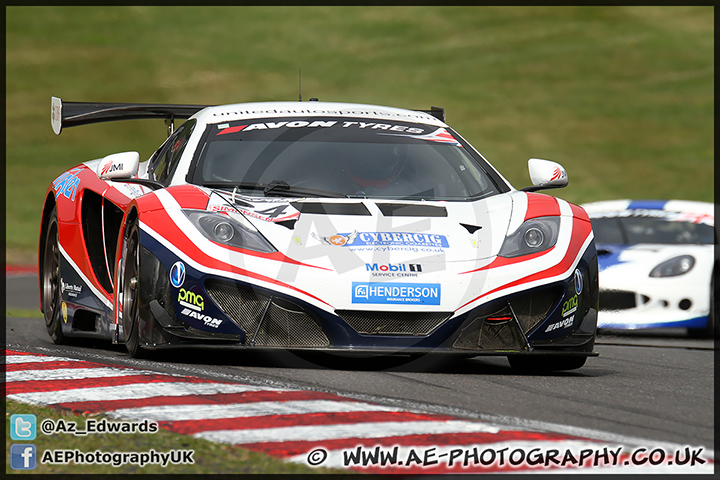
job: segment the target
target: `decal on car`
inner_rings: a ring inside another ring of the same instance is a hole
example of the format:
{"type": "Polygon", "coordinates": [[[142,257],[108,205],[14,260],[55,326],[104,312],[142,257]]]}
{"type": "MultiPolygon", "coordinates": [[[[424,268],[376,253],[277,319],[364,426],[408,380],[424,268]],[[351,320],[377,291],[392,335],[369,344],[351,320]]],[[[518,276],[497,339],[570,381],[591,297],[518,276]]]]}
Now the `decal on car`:
{"type": "Polygon", "coordinates": [[[575,295],[562,304],[562,316],[565,317],[570,314],[576,311],[578,306],[578,295],[575,295]]]}
{"type": "Polygon", "coordinates": [[[60,175],[52,184],[57,195],[62,195],[68,198],[72,201],[74,201],[75,197],[80,181],[78,174],[81,168],[74,168],[60,175]]]}
{"type": "Polygon", "coordinates": [[[570,328],[573,324],[575,319],[575,315],[571,316],[563,319],[562,321],[551,324],[546,328],[545,333],[553,331],[553,330],[570,328]]]}
{"type": "Polygon", "coordinates": [[[393,304],[404,305],[411,304],[440,305],[441,297],[441,284],[431,284],[367,282],[352,282],[352,303],[361,304],[393,304]]]}
{"type": "Polygon", "coordinates": [[[447,248],[449,244],[446,236],[437,234],[418,233],[406,232],[360,232],[354,231],[350,233],[340,233],[327,237],[322,237],[321,240],[326,244],[338,246],[399,246],[426,247],[447,248]]]}
{"type": "Polygon", "coordinates": [[[391,264],[365,263],[366,272],[370,272],[370,275],[374,277],[417,277],[418,273],[422,272],[422,264],[391,264]]]}
{"type": "Polygon", "coordinates": [[[186,268],[183,262],[179,261],[173,264],[170,271],[170,282],[174,287],[179,288],[184,284],[186,268]]]}

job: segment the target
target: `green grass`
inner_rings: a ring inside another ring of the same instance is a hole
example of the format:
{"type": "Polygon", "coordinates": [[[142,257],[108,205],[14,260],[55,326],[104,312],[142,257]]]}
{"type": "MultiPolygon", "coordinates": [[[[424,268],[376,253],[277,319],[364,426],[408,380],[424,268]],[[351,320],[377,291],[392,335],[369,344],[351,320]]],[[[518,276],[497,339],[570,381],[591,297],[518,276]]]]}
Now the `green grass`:
{"type": "MultiPolygon", "coordinates": [[[[66,464],[52,464],[39,462],[35,470],[11,470],[9,452],[6,459],[6,473],[11,474],[256,474],[317,474],[321,473],[348,474],[344,471],[318,468],[283,462],[276,458],[230,445],[220,444],[174,433],[161,429],[155,433],[119,434],[89,434],[84,436],[58,433],[51,435],[38,434],[34,441],[18,441],[10,439],[10,422],[12,414],[35,414],[38,427],[44,419],[52,419],[56,425],[61,418],[66,425],[74,421],[78,430],[85,431],[87,418],[102,419],[103,415],[76,415],[68,411],[25,404],[6,399],[6,451],[10,452],[11,444],[34,444],[41,459],[47,450],[77,450],[86,454],[98,451],[105,453],[128,452],[166,452],[182,450],[193,451],[192,458],[194,463],[189,465],[171,464],[164,467],[159,464],[114,466],[110,465],[66,464]]],[[[105,417],[110,422],[118,420],[105,417]]]]}
{"type": "Polygon", "coordinates": [[[12,308],[6,308],[6,317],[32,318],[43,318],[43,313],[38,309],[34,309],[12,308]]]}
{"type": "Polygon", "coordinates": [[[449,123],[480,150],[518,188],[529,185],[526,160],[533,156],[562,162],[570,175],[570,187],[554,194],[576,203],[615,198],[680,198],[713,202],[714,7],[339,7],[79,7],[15,6],[6,8],[7,249],[9,260],[34,262],[41,206],[48,184],[64,170],[80,162],[124,150],[138,150],[145,160],[164,139],[163,122],[139,121],[94,125],[71,129],[56,138],[49,125],[49,101],[54,94],[68,101],[114,101],[212,104],[264,100],[296,100],[298,95],[298,69],[302,69],[302,97],[418,108],[445,106],[449,123]]]}

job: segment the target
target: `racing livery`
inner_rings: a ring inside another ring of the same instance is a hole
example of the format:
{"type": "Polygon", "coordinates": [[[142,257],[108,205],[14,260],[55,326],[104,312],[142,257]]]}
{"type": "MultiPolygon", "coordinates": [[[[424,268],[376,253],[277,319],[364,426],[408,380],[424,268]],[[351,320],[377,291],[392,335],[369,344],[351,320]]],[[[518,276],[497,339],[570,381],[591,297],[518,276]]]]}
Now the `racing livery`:
{"type": "Polygon", "coordinates": [[[370,355],[443,353],[463,355],[504,355],[516,369],[579,369],[593,353],[598,307],[597,257],[590,220],[582,208],[535,190],[564,187],[569,182],[565,170],[554,161],[529,159],[532,186],[517,191],[474,148],[444,122],[443,109],[408,110],[370,105],[317,102],[270,102],[216,106],[65,102],[53,97],[51,122],[56,135],[68,127],[103,121],[165,117],[169,136],[156,152],[141,163],[138,152],[122,152],[79,164],[62,174],[49,186],[42,214],[39,254],[41,304],[50,337],[59,344],[72,337],[106,338],[125,345],[133,357],[159,348],[211,345],[235,346],[246,349],[290,349],[370,355]],[[188,119],[174,130],[174,118],[188,119]]]}
{"type": "Polygon", "coordinates": [[[590,217],[596,237],[599,258],[600,312],[597,328],[630,330],[653,328],[686,328],[694,336],[718,336],[718,326],[714,319],[716,297],[715,280],[717,262],[714,256],[715,233],[714,228],[714,203],[674,200],[616,200],[597,202],[583,205],[590,217]]]}

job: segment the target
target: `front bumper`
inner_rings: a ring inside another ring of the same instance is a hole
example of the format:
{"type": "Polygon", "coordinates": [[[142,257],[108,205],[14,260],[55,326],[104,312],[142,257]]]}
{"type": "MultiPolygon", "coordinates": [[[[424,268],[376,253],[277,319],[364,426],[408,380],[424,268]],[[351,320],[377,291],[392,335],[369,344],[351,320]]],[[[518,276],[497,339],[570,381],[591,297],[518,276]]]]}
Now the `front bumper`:
{"type": "Polygon", "coordinates": [[[180,286],[171,285],[168,270],[179,259],[168,252],[160,252],[161,259],[143,246],[141,262],[141,342],[146,349],[193,345],[221,345],[241,348],[303,350],[381,354],[439,352],[470,356],[481,355],[534,354],[593,355],[598,306],[597,261],[594,249],[590,247],[575,269],[584,279],[582,290],[577,291],[575,270],[565,279],[493,300],[460,315],[453,312],[421,311],[367,311],[337,310],[330,312],[304,302],[254,285],[201,272],[187,266],[185,282],[180,286]]]}

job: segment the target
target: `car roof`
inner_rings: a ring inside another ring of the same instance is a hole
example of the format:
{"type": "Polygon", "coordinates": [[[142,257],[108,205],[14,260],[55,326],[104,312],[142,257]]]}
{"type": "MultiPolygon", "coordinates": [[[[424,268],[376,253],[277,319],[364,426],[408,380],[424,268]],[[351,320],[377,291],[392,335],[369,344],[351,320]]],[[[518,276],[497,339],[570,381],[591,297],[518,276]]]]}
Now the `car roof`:
{"type": "Polygon", "coordinates": [[[591,218],[593,215],[610,212],[619,212],[629,210],[661,210],[669,212],[692,213],[707,215],[714,217],[714,203],[706,202],[683,200],[636,200],[625,199],[617,200],[601,201],[583,204],[582,206],[591,218]]]}
{"type": "Polygon", "coordinates": [[[378,120],[415,122],[433,125],[440,127],[448,127],[445,123],[428,113],[421,111],[374,105],[347,103],[325,102],[314,101],[308,102],[271,102],[241,103],[208,107],[201,110],[191,117],[196,119],[199,123],[210,124],[239,120],[257,118],[296,116],[337,117],[356,117],[378,120]]]}

